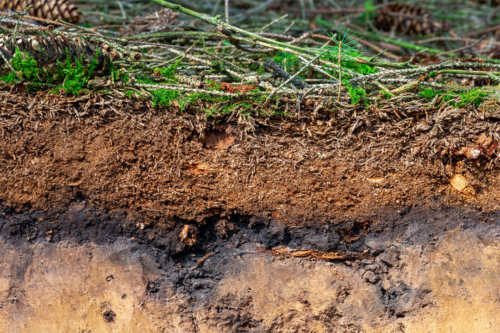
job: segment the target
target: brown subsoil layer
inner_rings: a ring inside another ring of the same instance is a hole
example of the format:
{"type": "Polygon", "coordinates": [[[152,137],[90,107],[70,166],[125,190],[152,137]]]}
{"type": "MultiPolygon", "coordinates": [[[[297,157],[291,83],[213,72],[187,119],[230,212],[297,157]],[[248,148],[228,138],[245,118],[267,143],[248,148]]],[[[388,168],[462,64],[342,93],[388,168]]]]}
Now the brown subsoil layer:
{"type": "Polygon", "coordinates": [[[494,332],[497,326],[499,257],[497,144],[499,136],[496,109],[479,112],[454,109],[420,110],[410,104],[383,111],[366,112],[353,107],[340,112],[304,113],[301,119],[244,119],[236,117],[215,120],[198,114],[180,114],[173,110],[151,110],[145,102],[122,101],[104,96],[88,96],[71,99],[43,95],[3,94],[0,100],[0,224],[2,272],[0,278],[0,330],[16,332],[366,332],[494,332]]]}

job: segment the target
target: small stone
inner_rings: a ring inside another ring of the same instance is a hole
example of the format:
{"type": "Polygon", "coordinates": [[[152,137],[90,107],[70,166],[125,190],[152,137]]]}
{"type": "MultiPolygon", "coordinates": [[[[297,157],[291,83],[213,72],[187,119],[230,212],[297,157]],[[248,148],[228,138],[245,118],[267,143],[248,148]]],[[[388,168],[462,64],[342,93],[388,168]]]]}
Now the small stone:
{"type": "Polygon", "coordinates": [[[373,260],[365,259],[364,258],[361,262],[362,265],[369,265],[373,264],[373,260]]]}
{"type": "Polygon", "coordinates": [[[462,192],[468,187],[469,183],[467,179],[464,176],[456,174],[451,180],[450,183],[457,191],[462,192]]]}
{"type": "Polygon", "coordinates": [[[378,259],[387,265],[393,267],[397,264],[398,260],[398,254],[394,251],[390,251],[390,250],[383,253],[378,256],[378,259]]]}
{"type": "Polygon", "coordinates": [[[385,280],[382,281],[381,286],[384,291],[388,291],[391,287],[391,285],[389,281],[385,279],[385,280]]]}
{"type": "Polygon", "coordinates": [[[379,265],[375,264],[371,264],[373,265],[367,265],[366,264],[365,269],[369,271],[373,271],[373,272],[379,269],[380,268],[379,265]]]}
{"type": "Polygon", "coordinates": [[[373,284],[377,282],[378,280],[378,276],[374,273],[370,271],[367,271],[363,276],[364,280],[369,282],[373,284]]]}

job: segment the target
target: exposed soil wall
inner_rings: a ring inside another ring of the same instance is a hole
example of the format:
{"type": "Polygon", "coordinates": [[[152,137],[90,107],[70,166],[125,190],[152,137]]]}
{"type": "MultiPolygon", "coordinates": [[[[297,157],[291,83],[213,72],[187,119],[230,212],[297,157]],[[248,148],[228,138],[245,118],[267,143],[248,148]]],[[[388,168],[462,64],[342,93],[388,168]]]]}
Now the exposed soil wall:
{"type": "MultiPolygon", "coordinates": [[[[462,203],[493,208],[497,206],[498,177],[495,169],[500,129],[496,121],[497,111],[479,115],[462,110],[449,110],[443,121],[434,123],[411,108],[398,110],[398,117],[385,114],[357,114],[356,107],[341,114],[328,114],[299,120],[257,120],[253,130],[244,123],[227,119],[207,119],[200,115],[178,114],[173,110],[150,110],[146,103],[117,101],[110,98],[86,96],[74,99],[59,100],[49,96],[23,96],[4,93],[0,133],[0,199],[12,207],[37,209],[64,208],[77,198],[83,198],[98,206],[111,210],[122,209],[147,223],[168,224],[179,219],[199,222],[210,216],[235,214],[258,216],[274,213],[287,223],[297,224],[335,222],[388,209],[398,210],[413,204],[423,204],[427,198],[440,197],[447,204],[462,203]],[[456,175],[463,177],[463,185],[449,186],[456,175]],[[466,156],[470,151],[476,157],[472,160],[466,156]],[[118,112],[116,106],[128,112],[118,112]]],[[[428,118],[438,117],[440,110],[432,110],[437,113],[428,118]]]]}
{"type": "Polygon", "coordinates": [[[0,222],[2,235],[0,288],[1,304],[0,326],[2,331],[21,332],[352,332],[494,332],[498,326],[498,291],[499,251],[498,214],[485,214],[454,208],[412,208],[399,218],[391,218],[352,233],[349,244],[335,226],[327,224],[316,228],[292,228],[268,221],[239,217],[223,222],[232,229],[228,234],[221,234],[221,222],[210,222],[201,228],[197,244],[189,247],[182,243],[177,232],[161,233],[155,228],[137,229],[134,222],[118,214],[107,214],[87,203],[72,203],[67,213],[52,215],[42,211],[13,213],[3,207],[0,222]],[[293,257],[293,249],[312,250],[307,253],[365,253],[364,259],[326,261],[319,259],[293,257]],[[277,255],[276,250],[282,248],[288,251],[277,255]]]}
{"type": "Polygon", "coordinates": [[[96,96],[63,101],[50,97],[3,93],[0,129],[0,248],[2,269],[0,279],[0,330],[18,332],[381,332],[494,332],[498,324],[498,212],[497,127],[494,111],[484,114],[448,113],[438,110],[426,116],[404,105],[394,116],[358,112],[355,108],[339,114],[311,115],[299,120],[281,120],[207,119],[201,116],[149,109],[145,102],[119,102],[96,96]]]}

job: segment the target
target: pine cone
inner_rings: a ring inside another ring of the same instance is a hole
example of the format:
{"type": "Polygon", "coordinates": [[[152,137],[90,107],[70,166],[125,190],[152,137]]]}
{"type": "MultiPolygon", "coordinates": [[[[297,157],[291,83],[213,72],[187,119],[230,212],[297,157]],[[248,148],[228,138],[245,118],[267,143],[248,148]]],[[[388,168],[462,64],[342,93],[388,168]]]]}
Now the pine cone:
{"type": "MultiPolygon", "coordinates": [[[[25,36],[17,36],[15,44],[11,34],[0,39],[0,51],[8,62],[15,56],[17,46],[22,53],[26,53],[32,58],[37,61],[38,66],[53,74],[57,72],[57,62],[64,63],[69,56],[71,62],[75,62],[76,59],[80,60],[85,68],[90,64],[95,63],[94,73],[99,74],[108,71],[110,62],[119,59],[120,57],[117,51],[112,49],[108,45],[84,38],[69,38],[61,34],[56,35],[50,33],[42,35],[37,34],[25,36]]],[[[0,68],[3,73],[7,72],[9,69],[2,57],[0,57],[0,68]]]]}
{"type": "Polygon", "coordinates": [[[432,18],[429,12],[418,6],[414,5],[395,3],[397,4],[388,4],[381,7],[378,12],[378,16],[375,25],[377,29],[384,31],[390,31],[394,30],[399,33],[408,35],[431,34],[443,29],[442,25],[440,24],[432,18]]]}
{"type": "Polygon", "coordinates": [[[130,36],[137,35],[143,33],[158,31],[167,31],[169,26],[175,25],[177,23],[178,13],[173,11],[170,9],[164,9],[145,16],[139,16],[134,19],[131,23],[125,26],[120,29],[120,36],[130,36]]]}
{"type": "Polygon", "coordinates": [[[23,10],[30,5],[33,6],[28,12],[29,15],[36,17],[52,20],[60,19],[67,22],[74,23],[78,22],[80,17],[80,13],[78,10],[78,6],[70,2],[70,0],[0,0],[0,10],[3,11],[12,10],[10,11],[18,12],[23,10]]]}
{"type": "MultiPolygon", "coordinates": [[[[488,4],[488,0],[468,0],[474,3],[481,4],[488,4]]],[[[500,4],[500,0],[492,0],[491,3],[492,6],[499,6],[500,4]]]]}

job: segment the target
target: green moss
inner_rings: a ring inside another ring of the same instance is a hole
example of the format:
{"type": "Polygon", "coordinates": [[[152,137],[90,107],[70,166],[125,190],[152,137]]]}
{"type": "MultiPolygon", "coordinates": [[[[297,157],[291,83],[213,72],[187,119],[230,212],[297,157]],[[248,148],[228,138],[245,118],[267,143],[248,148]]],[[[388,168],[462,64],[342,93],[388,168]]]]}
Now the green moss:
{"type": "MultiPolygon", "coordinates": [[[[208,108],[203,108],[202,110],[206,115],[211,116],[226,115],[231,113],[238,108],[241,115],[250,114],[255,106],[265,100],[266,96],[262,95],[249,97],[244,101],[235,100],[235,98],[230,96],[215,96],[205,93],[183,93],[182,89],[178,91],[174,90],[159,89],[151,92],[153,96],[153,103],[152,107],[171,107],[176,100],[182,113],[186,111],[190,106],[195,104],[202,107],[206,106],[204,102],[208,102],[208,108]]],[[[220,84],[216,83],[215,85],[211,84],[205,89],[216,91],[220,88],[220,84]]],[[[284,114],[284,112],[276,112],[274,111],[270,114],[265,114],[269,116],[276,114],[284,114]]],[[[133,96],[132,91],[125,91],[125,93],[128,97],[133,96]]],[[[260,92],[258,89],[251,92],[260,92]]]]}
{"type": "Polygon", "coordinates": [[[456,106],[463,107],[467,105],[472,105],[472,104],[477,106],[484,102],[487,98],[488,94],[478,89],[474,89],[460,94],[461,98],[461,101],[456,106]]]}
{"type": "Polygon", "coordinates": [[[358,104],[360,102],[365,100],[367,95],[366,91],[363,89],[359,87],[353,87],[351,83],[350,84],[347,80],[343,80],[342,83],[348,90],[351,100],[351,104],[354,105],[358,104]]]}
{"type": "Polygon", "coordinates": [[[449,102],[451,106],[464,107],[470,105],[474,105],[478,106],[488,98],[489,94],[485,92],[483,92],[479,89],[475,89],[471,90],[461,93],[450,91],[446,92],[446,91],[435,90],[428,88],[419,92],[419,96],[430,100],[434,99],[438,95],[442,95],[444,102],[449,102]]]}
{"type": "Polygon", "coordinates": [[[430,88],[428,88],[419,92],[419,96],[427,99],[431,100],[436,97],[434,96],[445,93],[442,91],[434,90],[430,88]]]}
{"type": "Polygon", "coordinates": [[[212,102],[213,98],[209,95],[204,93],[191,93],[184,96],[184,97],[179,100],[179,104],[181,111],[181,112],[185,111],[188,106],[196,102],[198,99],[212,102]]]}
{"type": "Polygon", "coordinates": [[[438,76],[438,72],[436,71],[431,71],[433,72],[429,73],[428,77],[430,78],[434,78],[434,77],[438,76]]]}
{"type": "Polygon", "coordinates": [[[353,71],[363,75],[368,75],[380,72],[377,68],[368,65],[355,62],[345,61],[347,62],[342,62],[342,67],[353,71]]]}
{"type": "Polygon", "coordinates": [[[178,59],[174,64],[169,66],[165,68],[155,68],[155,71],[158,71],[162,77],[169,79],[173,79],[174,75],[174,73],[178,70],[179,66],[180,62],[181,64],[182,59],[178,59]]]}
{"type": "MultiPolygon", "coordinates": [[[[17,47],[15,53],[10,62],[15,72],[11,72],[0,78],[1,81],[11,84],[15,84],[24,81],[30,82],[27,86],[27,90],[37,90],[45,86],[49,86],[58,82],[62,82],[61,86],[51,90],[59,92],[60,87],[67,93],[75,95],[87,90],[88,84],[93,77],[99,65],[98,59],[100,51],[99,48],[88,66],[84,66],[82,57],[72,60],[68,54],[63,62],[57,61],[57,73],[53,74],[48,72],[39,66],[36,60],[31,57],[27,52],[21,52],[17,47]]],[[[113,80],[117,80],[128,81],[128,75],[120,73],[119,69],[115,67],[113,63],[109,63],[109,71],[113,80]]]]}
{"type": "Polygon", "coordinates": [[[10,84],[19,82],[22,80],[28,80],[32,81],[36,83],[40,83],[38,78],[41,72],[35,59],[31,58],[28,53],[20,51],[17,47],[15,53],[11,60],[11,64],[13,68],[18,74],[10,72],[10,73],[0,78],[5,82],[10,84]]]}
{"type": "Polygon", "coordinates": [[[384,90],[380,90],[379,93],[382,93],[385,97],[386,98],[388,99],[392,97],[394,95],[392,94],[391,94],[384,90]]]}
{"type": "Polygon", "coordinates": [[[207,80],[207,87],[204,89],[211,91],[222,91],[222,87],[221,89],[222,84],[219,82],[214,81],[210,80],[207,80]]]}
{"type": "Polygon", "coordinates": [[[161,89],[154,91],[150,91],[153,96],[153,102],[152,107],[160,106],[161,107],[169,107],[171,106],[173,101],[178,99],[180,97],[180,93],[179,91],[163,89],[161,89]]]}
{"type": "MultiPolygon", "coordinates": [[[[64,78],[63,82],[62,87],[66,93],[74,94],[79,94],[82,90],[86,88],[89,80],[88,75],[86,75],[84,67],[81,60],[77,58],[73,63],[68,55],[63,63],[57,61],[57,68],[58,74],[60,78],[64,78]]],[[[95,68],[91,63],[89,67],[89,72],[93,72],[95,68]]],[[[93,58],[96,59],[97,57],[93,58]]]]}
{"type": "MultiPolygon", "coordinates": [[[[99,61],[100,49],[97,50],[90,63],[86,66],[84,66],[83,55],[79,58],[71,59],[68,53],[64,62],[57,62],[57,81],[62,83],[61,87],[66,93],[70,94],[77,95],[83,92],[88,92],[88,84],[90,80],[94,78],[95,71],[99,66],[99,61]]],[[[124,85],[128,83],[129,77],[127,73],[121,73],[119,67],[118,69],[112,61],[107,64],[107,74],[111,76],[113,83],[119,80],[123,81],[124,85]]]]}
{"type": "Polygon", "coordinates": [[[237,103],[232,103],[222,108],[220,113],[223,114],[229,114],[231,113],[238,108],[242,108],[243,113],[245,113],[245,110],[249,110],[251,106],[251,104],[247,102],[241,102],[237,103]]]}
{"type": "Polygon", "coordinates": [[[130,99],[136,98],[139,97],[143,97],[143,94],[138,92],[139,91],[130,90],[126,90],[122,92],[130,99]]]}

